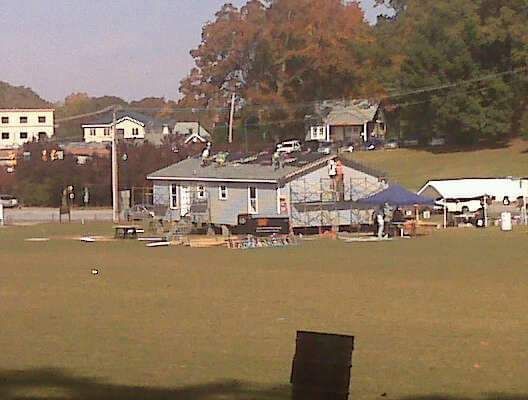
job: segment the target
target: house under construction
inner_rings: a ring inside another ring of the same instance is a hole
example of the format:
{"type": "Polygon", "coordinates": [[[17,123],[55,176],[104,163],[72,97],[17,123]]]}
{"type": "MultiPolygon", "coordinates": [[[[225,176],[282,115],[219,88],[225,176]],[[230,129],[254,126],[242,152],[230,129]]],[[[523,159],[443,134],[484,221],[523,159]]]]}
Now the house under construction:
{"type": "Polygon", "coordinates": [[[173,221],[185,220],[197,225],[206,225],[231,227],[239,225],[240,219],[248,216],[270,218],[287,217],[293,229],[347,226],[369,223],[371,212],[356,209],[355,201],[384,189],[387,185],[382,175],[357,163],[337,156],[310,152],[290,154],[278,164],[273,162],[271,153],[262,153],[251,156],[222,154],[204,162],[199,158],[190,158],[150,174],[147,178],[153,182],[153,204],[162,211],[166,218],[173,221]]]}

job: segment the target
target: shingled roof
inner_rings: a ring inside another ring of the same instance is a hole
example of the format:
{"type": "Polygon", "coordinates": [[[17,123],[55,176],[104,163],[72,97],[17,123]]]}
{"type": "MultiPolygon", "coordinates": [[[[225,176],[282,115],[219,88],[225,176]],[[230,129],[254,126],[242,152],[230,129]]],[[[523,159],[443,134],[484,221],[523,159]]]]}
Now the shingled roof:
{"type": "MultiPolygon", "coordinates": [[[[221,166],[213,162],[202,167],[200,157],[189,158],[177,163],[149,174],[146,179],[153,180],[166,180],[227,181],[251,181],[273,183],[288,181],[322,167],[331,159],[335,159],[338,155],[326,155],[318,153],[296,153],[285,160],[284,166],[278,169],[273,166],[271,160],[271,155],[267,153],[262,153],[258,155],[245,158],[238,158],[232,155],[225,166],[221,166]]],[[[349,160],[342,160],[344,164],[361,171],[379,177],[384,176],[357,163],[350,164],[349,160]]]]}

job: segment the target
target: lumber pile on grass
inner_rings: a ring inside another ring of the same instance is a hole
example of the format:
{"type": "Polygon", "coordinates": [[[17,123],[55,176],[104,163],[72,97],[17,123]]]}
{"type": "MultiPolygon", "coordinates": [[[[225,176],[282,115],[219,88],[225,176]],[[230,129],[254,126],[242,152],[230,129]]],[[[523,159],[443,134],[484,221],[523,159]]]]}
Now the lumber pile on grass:
{"type": "Polygon", "coordinates": [[[189,238],[188,245],[193,248],[219,247],[227,247],[227,242],[225,238],[219,237],[195,237],[193,238],[189,238]]]}

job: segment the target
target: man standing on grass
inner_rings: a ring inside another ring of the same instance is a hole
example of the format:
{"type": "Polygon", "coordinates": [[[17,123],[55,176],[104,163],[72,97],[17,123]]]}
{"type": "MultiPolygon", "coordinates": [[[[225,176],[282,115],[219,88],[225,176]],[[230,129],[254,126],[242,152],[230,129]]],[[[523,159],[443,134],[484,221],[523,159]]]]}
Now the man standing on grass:
{"type": "Polygon", "coordinates": [[[383,239],[384,229],[384,217],[382,208],[381,208],[377,211],[376,216],[376,221],[378,226],[377,235],[378,239],[383,239]]]}

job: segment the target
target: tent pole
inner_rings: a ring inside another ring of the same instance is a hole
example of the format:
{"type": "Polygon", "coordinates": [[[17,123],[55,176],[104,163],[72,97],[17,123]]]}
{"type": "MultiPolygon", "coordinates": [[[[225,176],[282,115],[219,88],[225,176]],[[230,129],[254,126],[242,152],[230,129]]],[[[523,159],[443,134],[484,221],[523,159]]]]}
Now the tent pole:
{"type": "Polygon", "coordinates": [[[487,197],[485,194],[484,199],[484,203],[483,207],[484,213],[484,225],[487,229],[488,225],[488,221],[487,204],[487,197]]]}
{"type": "Polygon", "coordinates": [[[444,211],[443,220],[444,229],[448,228],[447,227],[447,207],[445,199],[444,198],[443,211],[444,211]]]}

